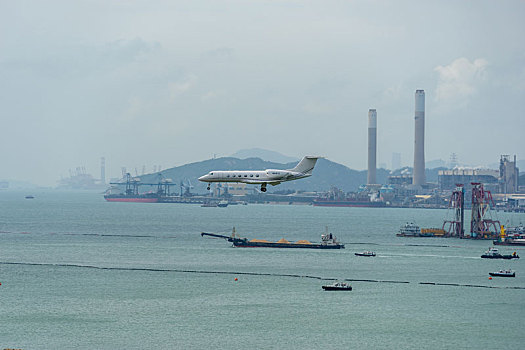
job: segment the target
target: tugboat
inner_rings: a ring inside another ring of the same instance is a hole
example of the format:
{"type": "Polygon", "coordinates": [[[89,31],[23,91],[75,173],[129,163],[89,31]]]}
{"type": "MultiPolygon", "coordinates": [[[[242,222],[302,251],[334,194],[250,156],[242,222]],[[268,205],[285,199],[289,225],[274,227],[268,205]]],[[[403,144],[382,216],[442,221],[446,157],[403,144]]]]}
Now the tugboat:
{"type": "Polygon", "coordinates": [[[323,290],[328,291],[350,291],[353,289],[352,288],[349,284],[342,282],[336,282],[330,285],[323,285],[322,288],[323,290]]]}
{"type": "Polygon", "coordinates": [[[489,272],[490,277],[491,276],[500,277],[515,277],[515,272],[511,270],[500,270],[496,272],[489,272]]]}
{"type": "Polygon", "coordinates": [[[482,256],[481,254],[481,258],[494,259],[519,259],[519,256],[515,253],[517,252],[513,252],[513,254],[504,255],[500,254],[497,248],[490,247],[482,256]]]}
{"type": "Polygon", "coordinates": [[[377,253],[369,251],[364,251],[366,252],[359,253],[355,253],[356,256],[375,257],[377,253]]]}

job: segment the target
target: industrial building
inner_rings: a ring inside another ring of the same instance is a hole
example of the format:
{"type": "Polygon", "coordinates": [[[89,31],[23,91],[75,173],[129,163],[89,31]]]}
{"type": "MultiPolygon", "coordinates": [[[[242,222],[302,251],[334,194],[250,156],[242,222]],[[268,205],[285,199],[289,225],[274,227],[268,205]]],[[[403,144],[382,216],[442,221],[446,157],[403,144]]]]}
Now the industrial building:
{"type": "Polygon", "coordinates": [[[506,193],[510,194],[519,192],[519,170],[516,166],[516,155],[512,162],[509,155],[502,155],[500,159],[500,165],[499,170],[492,169],[470,168],[456,168],[449,170],[441,170],[438,174],[438,186],[440,190],[455,190],[456,184],[461,183],[466,184],[465,191],[470,191],[471,189],[469,184],[473,182],[484,184],[485,188],[489,189],[492,193],[506,193]]]}
{"type": "Polygon", "coordinates": [[[498,186],[499,170],[472,168],[456,168],[449,170],[440,170],[438,173],[438,186],[439,190],[453,190],[456,188],[456,184],[465,184],[466,188],[465,189],[468,193],[471,189],[469,185],[473,182],[478,183],[482,183],[489,187],[494,188],[498,186]]]}

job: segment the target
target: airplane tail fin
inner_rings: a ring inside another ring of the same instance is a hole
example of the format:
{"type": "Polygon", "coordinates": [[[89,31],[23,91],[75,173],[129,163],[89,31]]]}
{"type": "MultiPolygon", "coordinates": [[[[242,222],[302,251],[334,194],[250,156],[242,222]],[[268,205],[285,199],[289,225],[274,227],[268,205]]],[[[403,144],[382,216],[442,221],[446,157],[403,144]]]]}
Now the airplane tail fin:
{"type": "Polygon", "coordinates": [[[318,159],[323,157],[313,156],[306,156],[302,158],[302,159],[293,169],[289,169],[290,171],[303,173],[306,174],[311,174],[313,170],[318,159]]]}

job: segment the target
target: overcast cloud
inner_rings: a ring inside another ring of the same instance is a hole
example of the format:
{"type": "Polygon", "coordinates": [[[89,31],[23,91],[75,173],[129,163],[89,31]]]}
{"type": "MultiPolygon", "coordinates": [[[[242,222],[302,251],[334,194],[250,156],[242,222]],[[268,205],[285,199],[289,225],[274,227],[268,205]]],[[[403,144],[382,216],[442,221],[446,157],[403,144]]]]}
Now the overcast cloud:
{"type": "Polygon", "coordinates": [[[517,154],[519,159],[525,159],[525,1],[228,1],[0,1],[0,118],[1,126],[0,179],[26,180],[41,185],[53,185],[71,169],[82,166],[98,177],[100,157],[106,157],[108,178],[118,176],[122,167],[153,170],[155,164],[165,168],[230,154],[244,148],[266,148],[299,158],[305,154],[318,154],[355,169],[366,169],[367,117],[369,107],[378,109],[378,162],[390,166],[392,151],[401,153],[404,166],[412,162],[414,124],[414,90],[426,90],[426,159],[448,159],[453,151],[464,164],[479,165],[497,162],[500,154],[517,154]]]}

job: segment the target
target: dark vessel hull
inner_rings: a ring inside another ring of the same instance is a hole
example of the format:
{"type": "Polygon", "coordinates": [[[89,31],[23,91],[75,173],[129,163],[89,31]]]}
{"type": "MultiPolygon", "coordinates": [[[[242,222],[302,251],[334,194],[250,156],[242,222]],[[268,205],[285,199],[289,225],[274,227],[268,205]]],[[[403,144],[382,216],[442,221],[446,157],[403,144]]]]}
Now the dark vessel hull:
{"type": "Polygon", "coordinates": [[[109,202],[132,202],[151,203],[156,203],[160,200],[159,199],[158,197],[148,196],[130,196],[110,195],[106,195],[105,197],[104,195],[105,200],[109,202]]]}
{"type": "Polygon", "coordinates": [[[233,247],[250,248],[291,248],[314,249],[343,249],[345,248],[344,244],[340,243],[335,240],[335,236],[329,235],[329,241],[325,243],[325,235],[322,236],[323,243],[308,243],[308,241],[298,241],[297,243],[285,241],[273,242],[258,240],[254,240],[250,241],[246,238],[233,237],[234,233],[230,236],[227,236],[219,234],[201,232],[201,236],[207,236],[219,238],[223,238],[232,243],[233,247]]]}
{"type": "Polygon", "coordinates": [[[485,254],[481,256],[481,258],[490,259],[517,259],[520,257],[517,255],[485,255],[485,254]]]}
{"type": "Polygon", "coordinates": [[[327,286],[322,286],[322,289],[328,291],[351,291],[352,289],[352,287],[345,288],[341,287],[327,286]]]}
{"type": "Polygon", "coordinates": [[[525,246],[525,241],[521,240],[515,241],[517,240],[510,239],[509,240],[503,241],[494,240],[493,243],[495,245],[499,245],[516,246],[525,246]]]}
{"type": "Polygon", "coordinates": [[[498,273],[496,272],[492,273],[492,272],[488,274],[491,276],[496,277],[515,277],[515,273],[510,274],[502,273],[498,273]]]}
{"type": "Polygon", "coordinates": [[[374,257],[377,255],[373,254],[374,255],[370,254],[365,254],[359,253],[355,253],[356,256],[372,257],[374,257]]]}
{"type": "Polygon", "coordinates": [[[245,241],[240,239],[236,239],[231,241],[235,247],[250,248],[256,248],[260,247],[267,248],[286,248],[321,249],[344,249],[344,244],[336,244],[332,245],[316,244],[315,243],[309,244],[284,243],[262,242],[255,242],[245,241]]]}
{"type": "Polygon", "coordinates": [[[358,201],[338,200],[325,200],[315,199],[313,202],[313,206],[328,207],[386,207],[385,203],[381,202],[358,201]]]}

